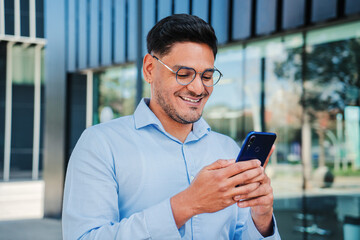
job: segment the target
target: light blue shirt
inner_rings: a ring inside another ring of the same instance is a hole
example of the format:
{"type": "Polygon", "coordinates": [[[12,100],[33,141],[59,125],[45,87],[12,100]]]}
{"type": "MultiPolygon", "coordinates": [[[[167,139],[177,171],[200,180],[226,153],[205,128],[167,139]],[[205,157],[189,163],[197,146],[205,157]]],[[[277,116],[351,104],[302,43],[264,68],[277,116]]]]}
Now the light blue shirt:
{"type": "MultiPolygon", "coordinates": [[[[160,122],[146,104],[150,100],[146,99],[141,101],[134,114],[91,127],[85,130],[72,153],[68,166],[65,185],[63,209],[63,239],[132,239],[208,239],[264,239],[255,227],[251,217],[249,208],[238,208],[235,204],[217,212],[197,215],[188,220],[185,225],[178,229],[175,223],[170,204],[170,198],[188,187],[193,179],[201,169],[219,159],[232,159],[236,157],[239,151],[239,147],[231,138],[212,131],[203,118],[193,124],[193,130],[183,143],[166,132],[160,122]]],[[[274,235],[265,239],[281,239],[275,223],[274,230],[274,235]]]]}

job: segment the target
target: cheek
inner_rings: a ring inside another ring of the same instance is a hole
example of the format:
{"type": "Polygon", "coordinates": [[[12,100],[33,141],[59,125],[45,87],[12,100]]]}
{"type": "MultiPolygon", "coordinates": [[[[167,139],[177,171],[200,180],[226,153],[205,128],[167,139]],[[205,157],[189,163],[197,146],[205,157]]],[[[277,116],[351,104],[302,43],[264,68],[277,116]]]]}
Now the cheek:
{"type": "Polygon", "coordinates": [[[208,94],[208,99],[210,97],[213,91],[213,87],[206,87],[206,91],[207,91],[209,95],[208,94]]]}
{"type": "Polygon", "coordinates": [[[164,99],[169,99],[174,92],[172,91],[172,87],[167,84],[166,80],[158,78],[156,81],[155,80],[151,86],[152,90],[151,88],[152,96],[155,97],[160,97],[164,99]]]}

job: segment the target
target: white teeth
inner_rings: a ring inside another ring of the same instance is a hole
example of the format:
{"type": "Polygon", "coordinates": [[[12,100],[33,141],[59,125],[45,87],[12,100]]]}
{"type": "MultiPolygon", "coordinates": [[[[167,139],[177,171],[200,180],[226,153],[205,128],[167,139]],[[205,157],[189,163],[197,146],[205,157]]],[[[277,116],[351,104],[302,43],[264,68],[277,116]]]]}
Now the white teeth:
{"type": "Polygon", "coordinates": [[[195,100],[185,97],[181,97],[185,100],[188,101],[195,103],[199,102],[200,100],[201,99],[195,100]]]}

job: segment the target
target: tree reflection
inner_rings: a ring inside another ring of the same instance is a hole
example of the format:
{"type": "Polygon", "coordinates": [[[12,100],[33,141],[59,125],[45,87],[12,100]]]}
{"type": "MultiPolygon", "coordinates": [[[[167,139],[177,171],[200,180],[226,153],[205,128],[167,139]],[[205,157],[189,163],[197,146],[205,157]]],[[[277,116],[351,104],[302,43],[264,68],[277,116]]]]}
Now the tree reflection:
{"type": "MultiPolygon", "coordinates": [[[[304,155],[302,160],[305,167],[309,167],[311,169],[313,165],[324,166],[327,164],[331,165],[335,161],[326,161],[326,157],[332,153],[326,151],[326,146],[327,142],[333,145],[337,144],[331,136],[335,136],[337,120],[337,114],[344,115],[345,106],[360,106],[360,101],[359,97],[360,81],[360,39],[351,39],[308,46],[306,46],[306,55],[302,58],[303,48],[287,49],[287,60],[275,63],[275,75],[279,78],[293,78],[297,81],[303,81],[304,92],[300,102],[304,109],[303,125],[310,124],[312,130],[317,136],[318,146],[318,150],[314,150],[315,144],[312,144],[312,150],[316,152],[311,154],[308,160],[304,155]],[[317,155],[318,163],[313,161],[317,157],[312,155],[317,155]],[[305,60],[305,66],[302,65],[305,60]]],[[[306,140],[311,143],[311,135],[309,133],[310,139],[302,139],[303,144],[306,140]]]]}

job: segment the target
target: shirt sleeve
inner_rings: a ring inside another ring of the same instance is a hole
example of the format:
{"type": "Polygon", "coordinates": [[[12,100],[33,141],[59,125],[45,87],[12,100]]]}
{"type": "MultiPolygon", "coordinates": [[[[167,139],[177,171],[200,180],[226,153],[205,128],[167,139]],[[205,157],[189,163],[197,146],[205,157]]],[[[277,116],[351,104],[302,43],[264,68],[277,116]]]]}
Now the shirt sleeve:
{"type": "Polygon", "coordinates": [[[157,204],[134,214],[126,218],[121,219],[118,206],[119,202],[118,193],[118,184],[116,178],[114,163],[112,161],[111,153],[106,144],[103,144],[104,140],[92,127],[85,131],[80,138],[73,152],[69,162],[65,183],[62,220],[63,236],[64,240],[81,239],[177,239],[181,239],[179,231],[176,226],[170,203],[170,199],[165,199],[157,204]]]}
{"type": "Polygon", "coordinates": [[[260,240],[264,239],[269,240],[281,240],[280,234],[279,234],[274,214],[273,217],[273,235],[267,237],[263,237],[259,231],[257,229],[252,219],[250,211],[250,208],[244,209],[240,209],[239,207],[238,216],[238,222],[236,228],[235,238],[233,239],[239,240],[243,239],[256,240],[260,240]]]}

